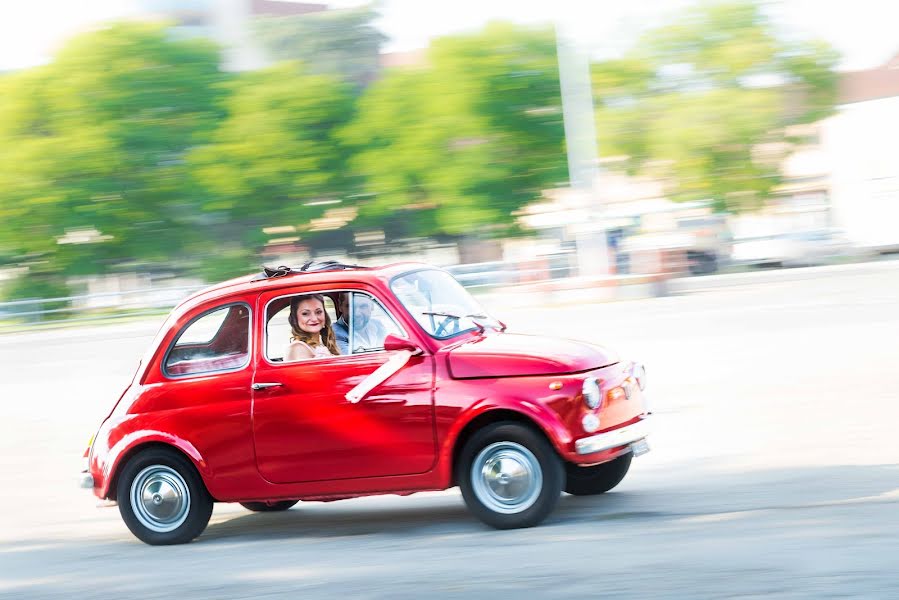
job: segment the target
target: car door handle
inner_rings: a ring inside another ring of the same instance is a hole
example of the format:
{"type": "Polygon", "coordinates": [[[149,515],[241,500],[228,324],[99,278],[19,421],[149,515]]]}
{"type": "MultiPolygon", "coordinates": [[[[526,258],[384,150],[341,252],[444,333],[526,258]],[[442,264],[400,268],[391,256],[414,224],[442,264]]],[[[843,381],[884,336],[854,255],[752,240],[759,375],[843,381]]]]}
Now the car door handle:
{"type": "Polygon", "coordinates": [[[254,390],[262,390],[270,388],[279,387],[283,386],[283,384],[278,382],[273,382],[269,383],[253,383],[251,387],[254,390]]]}

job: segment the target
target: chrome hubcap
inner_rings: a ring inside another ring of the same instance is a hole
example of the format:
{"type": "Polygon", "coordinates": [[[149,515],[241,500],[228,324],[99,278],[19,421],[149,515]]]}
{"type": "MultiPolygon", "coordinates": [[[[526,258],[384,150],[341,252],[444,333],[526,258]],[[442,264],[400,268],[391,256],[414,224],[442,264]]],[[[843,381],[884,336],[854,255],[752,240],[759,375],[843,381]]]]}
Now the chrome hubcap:
{"type": "Polygon", "coordinates": [[[181,475],[173,468],[163,465],[152,465],[142,470],[132,482],[130,493],[131,505],[135,515],[142,525],[155,532],[164,533],[175,530],[186,520],[190,505],[190,494],[186,483],[181,475]]]}
{"type": "Polygon", "coordinates": [[[542,488],[542,470],[538,461],[532,452],[523,446],[514,442],[495,442],[483,449],[472,463],[471,478],[475,495],[486,506],[496,512],[507,514],[522,512],[535,503],[542,488]]]}

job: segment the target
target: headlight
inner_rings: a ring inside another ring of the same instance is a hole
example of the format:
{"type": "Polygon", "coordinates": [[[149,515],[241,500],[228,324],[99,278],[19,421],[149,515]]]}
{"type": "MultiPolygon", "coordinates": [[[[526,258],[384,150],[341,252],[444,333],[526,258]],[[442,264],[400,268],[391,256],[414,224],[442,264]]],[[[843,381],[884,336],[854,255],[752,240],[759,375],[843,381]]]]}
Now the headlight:
{"type": "Polygon", "coordinates": [[[584,429],[587,433],[593,433],[597,431],[600,427],[600,418],[594,413],[590,412],[586,413],[582,419],[582,425],[584,429]]]}
{"type": "Polygon", "coordinates": [[[646,370],[643,364],[639,363],[636,363],[633,368],[633,375],[640,389],[644,391],[646,384],[646,370]]]}
{"type": "Polygon", "coordinates": [[[601,399],[600,387],[596,378],[589,377],[584,380],[582,387],[582,392],[586,405],[593,410],[599,406],[601,399]]]}

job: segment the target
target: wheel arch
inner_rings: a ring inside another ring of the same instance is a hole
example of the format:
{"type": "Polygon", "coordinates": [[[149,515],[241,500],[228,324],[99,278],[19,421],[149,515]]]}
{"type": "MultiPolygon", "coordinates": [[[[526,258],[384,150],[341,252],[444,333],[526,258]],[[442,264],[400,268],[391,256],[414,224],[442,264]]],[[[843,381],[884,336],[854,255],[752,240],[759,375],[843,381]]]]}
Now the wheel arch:
{"type": "Polygon", "coordinates": [[[134,441],[117,453],[106,480],[105,488],[101,493],[102,497],[112,500],[116,500],[118,480],[120,474],[127,463],[136,455],[146,450],[154,448],[162,449],[174,452],[182,456],[194,468],[208,493],[209,489],[206,478],[211,475],[208,466],[197,449],[191,444],[185,440],[167,439],[172,436],[161,437],[152,435],[134,441]]]}
{"type": "Polygon", "coordinates": [[[514,422],[529,428],[542,437],[558,452],[557,444],[553,440],[553,436],[548,433],[536,418],[520,411],[508,408],[494,408],[480,413],[465,424],[454,439],[451,456],[450,471],[450,478],[451,486],[458,485],[457,477],[458,463],[461,452],[468,440],[478,431],[492,424],[500,422],[514,422]]]}

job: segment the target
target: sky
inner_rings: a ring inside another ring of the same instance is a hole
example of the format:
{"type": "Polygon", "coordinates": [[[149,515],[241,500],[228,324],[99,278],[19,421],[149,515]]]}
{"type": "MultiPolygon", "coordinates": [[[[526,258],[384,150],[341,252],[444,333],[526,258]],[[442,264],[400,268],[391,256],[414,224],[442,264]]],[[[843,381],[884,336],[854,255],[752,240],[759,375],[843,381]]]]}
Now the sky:
{"type": "MultiPolygon", "coordinates": [[[[616,56],[628,48],[641,30],[662,23],[693,2],[689,0],[379,0],[378,5],[383,16],[378,25],[390,38],[386,51],[407,50],[425,47],[431,37],[478,29],[490,20],[510,20],[521,24],[557,23],[596,58],[616,56]]],[[[844,70],[868,68],[880,65],[899,51],[899,37],[896,33],[899,22],[899,0],[770,0],[770,14],[785,27],[804,36],[823,38],[838,49],[844,57],[840,68],[844,70]]],[[[50,61],[54,51],[67,37],[101,23],[137,13],[138,0],[0,0],[0,70],[18,69],[50,61]]],[[[335,7],[359,5],[361,0],[334,0],[328,3],[335,7]]],[[[177,0],[141,0],[155,5],[178,4],[177,0]]],[[[209,2],[239,2],[243,0],[198,0],[209,2]]]]}

